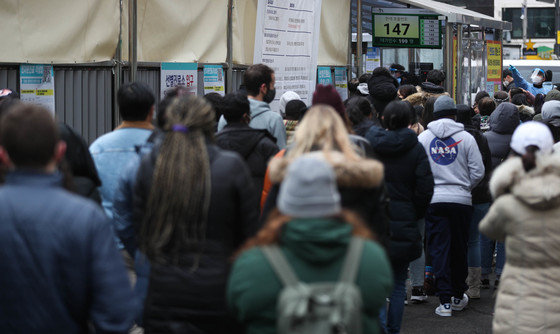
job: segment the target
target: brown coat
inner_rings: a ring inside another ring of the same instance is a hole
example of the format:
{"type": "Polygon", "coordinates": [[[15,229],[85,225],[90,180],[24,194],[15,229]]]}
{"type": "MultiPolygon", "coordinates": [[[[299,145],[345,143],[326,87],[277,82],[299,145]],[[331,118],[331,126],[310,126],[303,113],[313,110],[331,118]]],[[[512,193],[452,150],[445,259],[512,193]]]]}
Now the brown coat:
{"type": "Polygon", "coordinates": [[[480,231],[492,239],[505,240],[507,257],[497,296],[493,326],[493,333],[560,333],[560,155],[551,155],[538,159],[536,168],[527,173],[523,169],[520,157],[508,158],[495,172],[489,184],[493,197],[497,198],[480,225],[480,231]]]}

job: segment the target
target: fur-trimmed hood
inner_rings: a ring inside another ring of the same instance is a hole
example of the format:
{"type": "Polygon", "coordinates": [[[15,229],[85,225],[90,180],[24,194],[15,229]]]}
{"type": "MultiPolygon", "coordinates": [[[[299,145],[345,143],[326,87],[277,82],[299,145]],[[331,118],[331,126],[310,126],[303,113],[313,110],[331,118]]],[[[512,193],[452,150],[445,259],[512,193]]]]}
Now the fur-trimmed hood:
{"type": "Polygon", "coordinates": [[[423,93],[420,92],[409,95],[404,100],[409,102],[412,106],[423,105],[423,93]]]}
{"type": "MultiPolygon", "coordinates": [[[[330,152],[327,157],[322,151],[308,153],[314,155],[329,162],[332,166],[335,172],[337,179],[337,186],[347,188],[375,188],[382,184],[384,177],[384,169],[382,163],[372,159],[362,159],[358,161],[348,161],[342,153],[334,151],[330,152]]],[[[281,183],[285,177],[288,167],[292,160],[286,157],[272,159],[269,165],[269,173],[270,179],[273,184],[281,183]]]]}
{"type": "Polygon", "coordinates": [[[527,173],[523,168],[522,159],[519,157],[512,157],[507,160],[495,170],[490,183],[490,190],[493,197],[496,198],[506,193],[510,193],[524,203],[537,209],[546,209],[560,205],[560,154],[552,154],[548,155],[538,156],[537,161],[537,166],[532,170],[527,173]]]}

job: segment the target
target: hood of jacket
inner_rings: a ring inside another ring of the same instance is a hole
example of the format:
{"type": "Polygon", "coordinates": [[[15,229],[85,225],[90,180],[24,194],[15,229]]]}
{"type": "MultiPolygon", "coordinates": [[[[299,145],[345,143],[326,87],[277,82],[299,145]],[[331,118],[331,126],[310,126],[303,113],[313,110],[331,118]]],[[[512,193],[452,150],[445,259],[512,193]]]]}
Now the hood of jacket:
{"type": "Polygon", "coordinates": [[[284,246],[299,257],[310,263],[327,263],[344,256],[351,237],[352,229],[351,225],[335,218],[305,219],[293,219],[285,225],[282,230],[281,241],[284,246]]]}
{"type": "Polygon", "coordinates": [[[422,105],[423,101],[423,94],[420,92],[409,95],[409,96],[404,99],[404,100],[409,102],[412,106],[422,105]]]}
{"type": "Polygon", "coordinates": [[[419,85],[423,92],[435,94],[443,94],[445,91],[444,87],[437,85],[431,82],[426,82],[428,81],[420,83],[422,84],[419,85]]]}
{"type": "Polygon", "coordinates": [[[382,128],[374,127],[369,130],[366,136],[375,152],[382,156],[398,156],[409,151],[411,149],[418,143],[417,135],[410,128],[404,128],[392,131],[388,131],[382,128]]]}
{"type": "Polygon", "coordinates": [[[254,129],[245,124],[237,123],[227,124],[225,128],[217,134],[216,141],[221,148],[237,152],[245,159],[253,152],[256,146],[262,138],[267,137],[274,142],[277,140],[265,129],[254,129]]]}
{"type": "Polygon", "coordinates": [[[495,170],[490,183],[491,194],[495,198],[507,193],[513,194],[518,200],[535,209],[544,210],[560,205],[560,154],[552,154],[537,157],[537,165],[533,170],[526,172],[523,167],[522,160],[520,157],[511,157],[503,163],[495,170]]]}
{"type": "MultiPolygon", "coordinates": [[[[384,169],[382,163],[371,159],[361,159],[357,161],[349,161],[342,153],[335,151],[329,152],[327,157],[322,151],[309,153],[329,162],[335,171],[338,187],[359,188],[372,188],[380,186],[384,177],[384,169]]],[[[272,159],[269,165],[269,172],[270,180],[274,185],[282,182],[286,174],[288,167],[292,160],[286,157],[272,159]]]]}
{"type": "Polygon", "coordinates": [[[251,114],[251,118],[253,119],[258,117],[264,113],[268,111],[271,111],[269,104],[263,101],[260,101],[250,98],[249,99],[251,114]]]}
{"type": "Polygon", "coordinates": [[[399,86],[397,80],[391,76],[387,76],[383,74],[373,74],[371,78],[368,81],[368,91],[372,99],[381,101],[386,102],[393,100],[397,97],[397,87],[399,86]]]}
{"type": "Polygon", "coordinates": [[[443,118],[438,120],[430,122],[427,127],[437,138],[447,138],[459,132],[464,130],[464,125],[453,120],[448,118],[443,118]]]}
{"type": "Polygon", "coordinates": [[[490,116],[489,122],[490,130],[502,134],[513,134],[514,131],[520,123],[519,111],[517,107],[513,103],[505,102],[500,104],[490,116]]]}
{"type": "Polygon", "coordinates": [[[550,119],[554,117],[560,117],[560,101],[556,100],[550,100],[552,101],[545,102],[542,107],[542,118],[543,120],[548,119],[550,119]]]}

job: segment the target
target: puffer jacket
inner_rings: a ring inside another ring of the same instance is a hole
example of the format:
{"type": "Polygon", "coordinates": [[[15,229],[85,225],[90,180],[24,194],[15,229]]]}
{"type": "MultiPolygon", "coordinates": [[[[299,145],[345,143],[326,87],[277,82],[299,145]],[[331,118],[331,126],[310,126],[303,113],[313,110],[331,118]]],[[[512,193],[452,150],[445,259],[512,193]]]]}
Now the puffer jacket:
{"type": "Polygon", "coordinates": [[[239,153],[244,159],[248,166],[257,192],[257,196],[260,196],[263,188],[264,178],[266,172],[268,161],[279,151],[278,147],[275,143],[276,139],[266,130],[262,129],[254,129],[245,124],[239,123],[233,123],[225,126],[223,130],[216,135],[216,144],[223,149],[233,151],[239,153]]]}
{"type": "MultiPolygon", "coordinates": [[[[143,325],[147,333],[234,333],[238,330],[232,326],[232,321],[226,309],[225,292],[230,266],[230,258],[238,247],[258,230],[258,197],[253,187],[248,168],[237,153],[225,151],[208,142],[207,147],[210,163],[211,185],[211,195],[204,239],[204,246],[199,255],[197,251],[186,252],[181,265],[164,265],[152,263],[149,273],[138,273],[138,280],[146,280],[145,275],[149,275],[149,286],[144,306],[143,325]],[[196,270],[191,270],[197,261],[196,270]]],[[[138,227],[144,214],[149,196],[154,168],[159,151],[159,144],[148,154],[144,156],[138,170],[134,192],[134,220],[138,227]]]]}
{"type": "MultiPolygon", "coordinates": [[[[334,168],[337,178],[338,189],[341,195],[341,203],[344,208],[352,210],[359,214],[366,223],[376,234],[383,246],[387,247],[389,242],[388,198],[383,180],[384,170],[382,163],[372,159],[361,159],[357,161],[348,161],[342,153],[334,151],[329,153],[328,161],[334,168]]],[[[269,165],[269,174],[272,185],[261,217],[265,219],[275,206],[280,185],[284,178],[290,161],[287,157],[272,159],[269,165]]],[[[323,155],[322,150],[310,154],[323,155]]]]}
{"type": "Polygon", "coordinates": [[[490,131],[484,133],[484,135],[488,141],[488,143],[492,157],[492,168],[494,169],[504,160],[505,160],[510,152],[510,143],[512,135],[514,131],[520,123],[520,120],[518,108],[514,105],[508,102],[504,102],[499,105],[491,115],[489,121],[490,131]]]}
{"type": "Polygon", "coordinates": [[[407,263],[414,260],[420,256],[422,251],[422,239],[418,225],[418,220],[424,216],[433,194],[434,188],[434,180],[426,152],[418,140],[416,135],[412,130],[405,128],[393,131],[388,131],[374,126],[366,135],[378,158],[385,166],[385,180],[390,200],[389,207],[390,227],[391,233],[389,249],[389,255],[392,263],[407,263]]]}
{"type": "Polygon", "coordinates": [[[528,173],[524,171],[520,157],[513,157],[504,162],[494,173],[490,183],[492,195],[497,198],[480,225],[480,231],[492,239],[505,240],[507,258],[498,291],[493,322],[493,333],[498,334],[535,333],[544,334],[560,333],[560,284],[558,280],[560,276],[560,226],[559,222],[560,212],[560,155],[548,155],[537,160],[537,167],[528,173]]]}

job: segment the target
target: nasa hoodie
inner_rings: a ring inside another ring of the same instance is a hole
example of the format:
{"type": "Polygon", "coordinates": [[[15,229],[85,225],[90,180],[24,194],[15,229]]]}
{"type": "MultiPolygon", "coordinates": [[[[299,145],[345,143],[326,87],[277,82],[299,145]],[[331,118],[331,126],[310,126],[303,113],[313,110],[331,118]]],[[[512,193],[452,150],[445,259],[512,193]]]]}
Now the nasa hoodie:
{"type": "Polygon", "coordinates": [[[474,137],[464,130],[464,125],[448,118],[442,118],[428,124],[428,130],[420,134],[418,139],[426,151],[434,178],[435,187],[431,203],[455,203],[467,205],[472,205],[471,190],[483,179],[485,171],[481,155],[474,137]]]}

